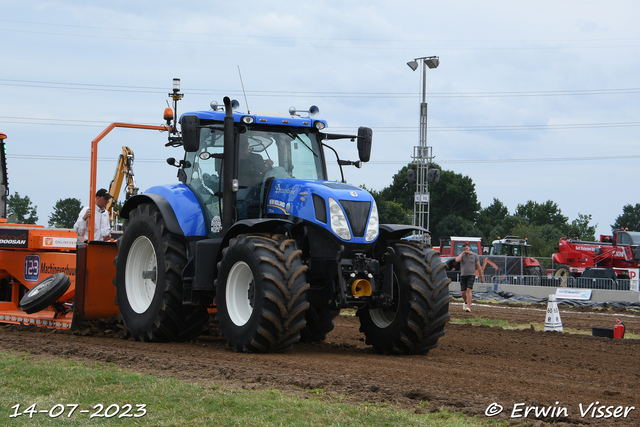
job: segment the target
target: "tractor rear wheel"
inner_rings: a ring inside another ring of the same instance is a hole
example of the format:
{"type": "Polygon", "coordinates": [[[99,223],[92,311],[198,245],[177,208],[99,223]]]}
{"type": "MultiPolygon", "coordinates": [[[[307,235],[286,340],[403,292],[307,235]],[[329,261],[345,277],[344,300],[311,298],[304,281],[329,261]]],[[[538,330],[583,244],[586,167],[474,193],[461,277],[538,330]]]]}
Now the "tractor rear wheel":
{"type": "Polygon", "coordinates": [[[531,265],[524,268],[523,272],[525,276],[530,276],[525,278],[525,284],[534,285],[540,285],[540,280],[544,275],[543,271],[542,266],[538,265],[531,265]]]}
{"type": "Polygon", "coordinates": [[[396,251],[393,263],[394,276],[393,280],[394,304],[388,308],[361,308],[356,313],[360,320],[360,331],[364,333],[366,344],[372,345],[375,351],[382,354],[424,354],[438,345],[438,340],[445,332],[445,325],[450,317],[448,308],[451,297],[449,293],[449,282],[446,272],[446,264],[441,261],[437,252],[427,245],[416,242],[399,241],[388,244],[396,251]]]}
{"type": "Polygon", "coordinates": [[[146,203],[140,205],[130,212],[129,219],[125,221],[123,235],[118,241],[118,255],[115,259],[116,273],[114,284],[117,289],[117,298],[121,320],[124,325],[125,334],[137,341],[182,341],[194,338],[201,333],[204,325],[208,320],[208,313],[205,306],[182,306],[182,272],[187,262],[186,243],[183,238],[168,231],[161,213],[154,204],[146,203]]]}
{"type": "Polygon", "coordinates": [[[217,315],[222,335],[226,338],[228,346],[239,352],[257,352],[262,353],[287,350],[300,340],[300,332],[305,326],[305,313],[309,306],[306,296],[309,285],[306,280],[307,267],[301,263],[302,251],[297,248],[295,240],[290,239],[283,235],[267,235],[247,234],[231,239],[228,247],[224,249],[222,259],[218,266],[218,278],[216,282],[216,297],[217,315]]]}
{"type": "Polygon", "coordinates": [[[20,301],[20,308],[29,315],[42,310],[57,301],[67,290],[70,286],[70,279],[65,273],[56,273],[41,281],[28,291],[20,301]]]}

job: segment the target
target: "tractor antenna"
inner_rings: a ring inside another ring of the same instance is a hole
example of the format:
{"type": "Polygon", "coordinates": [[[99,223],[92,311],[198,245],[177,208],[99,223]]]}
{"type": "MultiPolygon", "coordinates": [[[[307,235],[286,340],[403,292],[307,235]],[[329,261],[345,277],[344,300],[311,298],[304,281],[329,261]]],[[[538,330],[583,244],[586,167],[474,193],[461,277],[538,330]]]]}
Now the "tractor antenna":
{"type": "Polygon", "coordinates": [[[247,106],[247,113],[250,114],[250,112],[247,99],[246,96],[245,88],[244,87],[242,78],[239,65],[237,65],[242,88],[244,97],[245,99],[245,103],[247,106]]]}

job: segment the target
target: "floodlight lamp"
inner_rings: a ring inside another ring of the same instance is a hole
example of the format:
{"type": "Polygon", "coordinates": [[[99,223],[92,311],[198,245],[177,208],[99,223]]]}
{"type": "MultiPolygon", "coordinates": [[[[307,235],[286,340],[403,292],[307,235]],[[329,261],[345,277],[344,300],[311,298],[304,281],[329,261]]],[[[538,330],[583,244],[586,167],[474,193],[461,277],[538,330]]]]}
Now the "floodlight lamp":
{"type": "Polygon", "coordinates": [[[432,57],[430,58],[426,58],[424,61],[425,64],[431,69],[437,68],[439,65],[439,58],[437,57],[432,57]]]}
{"type": "Polygon", "coordinates": [[[414,71],[418,68],[419,65],[417,61],[415,60],[411,61],[406,64],[414,71]]]}

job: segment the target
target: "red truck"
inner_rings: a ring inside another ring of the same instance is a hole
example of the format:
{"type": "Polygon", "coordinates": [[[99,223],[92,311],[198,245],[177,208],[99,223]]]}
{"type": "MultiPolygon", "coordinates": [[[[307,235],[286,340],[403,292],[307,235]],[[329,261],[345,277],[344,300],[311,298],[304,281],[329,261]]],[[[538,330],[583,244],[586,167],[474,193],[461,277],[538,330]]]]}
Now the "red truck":
{"type": "Polygon", "coordinates": [[[554,253],[552,259],[557,266],[554,272],[555,277],[605,277],[615,279],[630,279],[629,269],[635,269],[640,268],[640,232],[624,230],[619,230],[610,235],[600,235],[600,241],[582,241],[577,233],[573,232],[567,237],[560,238],[558,249],[558,253],[554,253]]]}

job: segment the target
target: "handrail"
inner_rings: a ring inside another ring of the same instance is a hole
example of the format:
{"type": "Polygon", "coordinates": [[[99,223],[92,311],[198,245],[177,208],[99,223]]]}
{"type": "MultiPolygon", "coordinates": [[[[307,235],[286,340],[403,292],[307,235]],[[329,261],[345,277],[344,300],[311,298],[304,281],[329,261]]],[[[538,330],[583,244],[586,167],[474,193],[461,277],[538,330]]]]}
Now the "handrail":
{"type": "Polygon", "coordinates": [[[98,143],[115,128],[124,128],[143,129],[164,131],[168,131],[169,127],[165,125],[151,125],[135,124],[114,122],[98,135],[91,143],[91,160],[90,183],[90,191],[89,202],[92,210],[92,214],[89,220],[88,235],[88,239],[89,241],[93,240],[95,225],[95,219],[94,215],[96,214],[94,205],[95,193],[96,195],[97,167],[98,143]]]}

